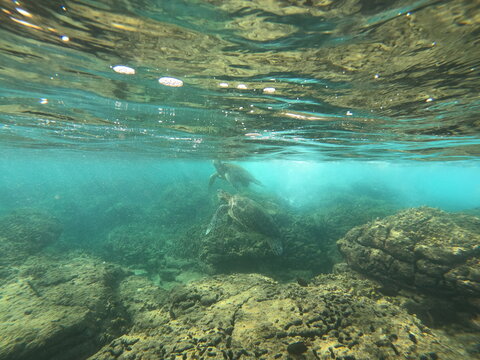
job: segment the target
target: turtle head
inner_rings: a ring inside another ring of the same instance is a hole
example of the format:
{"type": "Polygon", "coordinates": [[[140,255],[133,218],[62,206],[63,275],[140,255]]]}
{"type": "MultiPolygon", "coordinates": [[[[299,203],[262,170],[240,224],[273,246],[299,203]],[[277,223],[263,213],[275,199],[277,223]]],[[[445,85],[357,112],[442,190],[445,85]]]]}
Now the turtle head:
{"type": "Polygon", "coordinates": [[[227,192],[223,190],[219,189],[217,192],[217,196],[219,200],[223,202],[227,202],[227,204],[232,197],[232,195],[227,192]]]}
{"type": "Polygon", "coordinates": [[[224,163],[220,160],[215,160],[214,159],[213,164],[216,170],[219,174],[224,174],[226,172],[226,168],[225,163],[224,163]]]}

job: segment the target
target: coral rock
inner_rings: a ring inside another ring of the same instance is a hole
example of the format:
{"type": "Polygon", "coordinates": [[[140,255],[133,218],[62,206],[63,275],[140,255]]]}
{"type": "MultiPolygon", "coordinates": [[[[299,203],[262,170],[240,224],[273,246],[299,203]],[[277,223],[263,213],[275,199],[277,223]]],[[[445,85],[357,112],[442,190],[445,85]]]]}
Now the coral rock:
{"type": "Polygon", "coordinates": [[[414,289],[441,295],[480,296],[480,218],[461,214],[450,214],[437,209],[423,207],[403,211],[395,215],[354,228],[336,243],[352,268],[386,283],[394,283],[400,287],[414,289]]]}

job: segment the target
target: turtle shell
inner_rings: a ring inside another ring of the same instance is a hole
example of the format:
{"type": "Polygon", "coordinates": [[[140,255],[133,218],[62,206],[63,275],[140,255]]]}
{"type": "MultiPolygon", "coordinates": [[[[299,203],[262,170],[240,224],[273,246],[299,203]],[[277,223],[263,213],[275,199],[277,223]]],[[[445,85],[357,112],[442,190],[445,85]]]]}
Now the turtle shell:
{"type": "Polygon", "coordinates": [[[228,206],[229,204],[228,212],[229,216],[235,221],[246,228],[260,233],[267,236],[279,236],[279,231],[273,219],[260,205],[253,200],[239,195],[234,195],[229,199],[228,206]]]}
{"type": "Polygon", "coordinates": [[[246,170],[239,166],[232,164],[225,164],[225,177],[235,188],[244,187],[248,187],[251,182],[258,183],[258,181],[246,170]]]}

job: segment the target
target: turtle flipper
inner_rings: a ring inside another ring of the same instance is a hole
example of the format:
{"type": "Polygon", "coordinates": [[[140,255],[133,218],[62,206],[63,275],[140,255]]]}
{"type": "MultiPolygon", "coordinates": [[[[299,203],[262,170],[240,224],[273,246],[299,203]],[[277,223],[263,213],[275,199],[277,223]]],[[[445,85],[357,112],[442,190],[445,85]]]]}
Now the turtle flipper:
{"type": "Polygon", "coordinates": [[[257,179],[252,177],[251,182],[259,186],[264,186],[263,183],[262,183],[258,180],[257,179]]]}
{"type": "Polygon", "coordinates": [[[221,213],[227,210],[228,206],[229,205],[223,204],[225,205],[220,205],[214,214],[206,230],[205,235],[207,235],[213,230],[216,228],[218,221],[218,219],[221,213]]]}
{"type": "Polygon", "coordinates": [[[216,179],[216,178],[220,176],[217,171],[216,173],[212,174],[209,179],[209,189],[211,188],[214,183],[216,179]]]}

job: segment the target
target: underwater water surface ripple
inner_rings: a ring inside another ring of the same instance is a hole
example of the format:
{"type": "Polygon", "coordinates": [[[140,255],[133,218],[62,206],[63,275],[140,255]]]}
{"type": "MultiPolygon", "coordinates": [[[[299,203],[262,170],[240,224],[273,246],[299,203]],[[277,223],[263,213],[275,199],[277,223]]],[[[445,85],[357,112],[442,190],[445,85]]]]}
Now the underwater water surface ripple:
{"type": "Polygon", "coordinates": [[[267,157],[330,159],[370,159],[473,160],[479,155],[480,23],[480,2],[467,0],[441,1],[416,0],[383,2],[362,0],[340,1],[318,0],[296,1],[196,0],[160,1],[148,0],[56,1],[0,1],[0,141],[3,148],[69,149],[80,151],[132,152],[167,158],[263,158],[267,157]]]}

